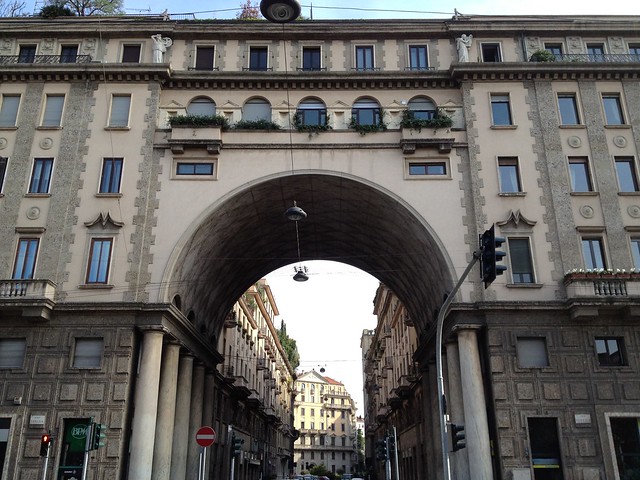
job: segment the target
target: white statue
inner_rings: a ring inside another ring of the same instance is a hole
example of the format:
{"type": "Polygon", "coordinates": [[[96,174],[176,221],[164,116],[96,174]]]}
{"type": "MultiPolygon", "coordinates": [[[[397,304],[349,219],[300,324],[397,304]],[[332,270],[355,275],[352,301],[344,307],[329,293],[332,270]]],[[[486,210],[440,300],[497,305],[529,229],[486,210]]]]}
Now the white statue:
{"type": "Polygon", "coordinates": [[[469,62],[469,49],[471,45],[473,37],[472,33],[468,35],[462,33],[461,37],[456,38],[456,46],[458,54],[458,62],[469,62]]]}
{"type": "Polygon", "coordinates": [[[163,63],[163,58],[164,54],[168,48],[172,46],[172,38],[164,37],[160,34],[156,34],[151,36],[153,43],[153,63],[163,63]]]}

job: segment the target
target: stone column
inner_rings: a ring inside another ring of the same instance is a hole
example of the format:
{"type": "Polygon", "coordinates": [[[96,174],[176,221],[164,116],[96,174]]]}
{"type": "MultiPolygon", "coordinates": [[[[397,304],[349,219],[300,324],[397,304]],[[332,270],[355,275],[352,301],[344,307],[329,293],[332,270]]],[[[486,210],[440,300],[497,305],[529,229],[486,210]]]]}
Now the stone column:
{"type": "MultiPolygon", "coordinates": [[[[460,366],[458,344],[453,342],[446,343],[447,375],[448,392],[447,399],[448,411],[451,423],[461,424],[465,424],[462,387],[460,373],[460,366]]],[[[459,480],[467,480],[470,478],[467,448],[455,452],[451,452],[451,448],[449,454],[452,478],[459,480]]]]}
{"type": "Polygon", "coordinates": [[[161,369],[159,398],[158,403],[158,418],[156,426],[152,476],[153,480],[170,480],[171,456],[174,427],[178,370],[178,364],[180,349],[180,345],[176,343],[167,343],[164,347],[161,369]]]}
{"type": "Polygon", "coordinates": [[[196,442],[195,437],[198,429],[203,426],[202,420],[203,414],[204,375],[205,368],[200,362],[194,366],[191,396],[188,440],[187,463],[187,479],[193,479],[197,478],[201,447],[196,442]]]}
{"type": "Polygon", "coordinates": [[[469,462],[473,467],[473,480],[492,480],[493,476],[490,445],[490,441],[484,387],[477,341],[477,331],[472,329],[458,330],[458,339],[464,410],[466,442],[469,462]]]}
{"type": "Polygon", "coordinates": [[[136,382],[134,400],[134,413],[132,425],[129,471],[128,478],[139,480],[150,480],[152,468],[157,414],[163,337],[164,333],[159,330],[148,330],[143,333],[141,358],[138,377],[136,382]]]}
{"type": "Polygon", "coordinates": [[[190,354],[185,354],[180,357],[179,363],[174,430],[172,446],[170,480],[185,480],[186,476],[187,450],[188,444],[191,390],[192,388],[193,364],[193,356],[190,354]]]}

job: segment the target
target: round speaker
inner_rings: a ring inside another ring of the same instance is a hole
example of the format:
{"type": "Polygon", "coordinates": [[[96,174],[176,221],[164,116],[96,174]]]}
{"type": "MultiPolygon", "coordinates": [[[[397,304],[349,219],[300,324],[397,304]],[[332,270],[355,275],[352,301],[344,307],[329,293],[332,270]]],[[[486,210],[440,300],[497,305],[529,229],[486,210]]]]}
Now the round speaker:
{"type": "Polygon", "coordinates": [[[268,21],[276,23],[288,23],[297,19],[301,13],[301,6],[297,0],[262,0],[260,4],[261,13],[268,21]]]}

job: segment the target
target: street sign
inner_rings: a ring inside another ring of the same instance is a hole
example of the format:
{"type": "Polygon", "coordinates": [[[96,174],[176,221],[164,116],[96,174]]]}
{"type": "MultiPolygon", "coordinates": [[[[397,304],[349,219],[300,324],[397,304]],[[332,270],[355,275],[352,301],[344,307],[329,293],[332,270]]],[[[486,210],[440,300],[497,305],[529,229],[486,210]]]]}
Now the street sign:
{"type": "Polygon", "coordinates": [[[207,426],[203,426],[197,431],[196,436],[196,441],[200,447],[208,447],[215,443],[216,439],[216,434],[215,430],[211,427],[207,426]]]}

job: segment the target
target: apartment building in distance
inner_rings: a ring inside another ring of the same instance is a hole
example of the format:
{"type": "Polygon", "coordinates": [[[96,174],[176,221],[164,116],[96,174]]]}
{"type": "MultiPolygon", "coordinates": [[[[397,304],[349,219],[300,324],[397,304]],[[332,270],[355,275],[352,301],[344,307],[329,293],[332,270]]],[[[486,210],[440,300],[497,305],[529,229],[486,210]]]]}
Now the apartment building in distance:
{"type": "Polygon", "coordinates": [[[296,428],[300,433],[294,444],[295,474],[308,473],[310,468],[323,464],[330,472],[342,474],[353,474],[358,465],[357,444],[356,413],[355,403],[342,383],[312,370],[299,374],[295,382],[296,393],[294,415],[296,428]]]}

